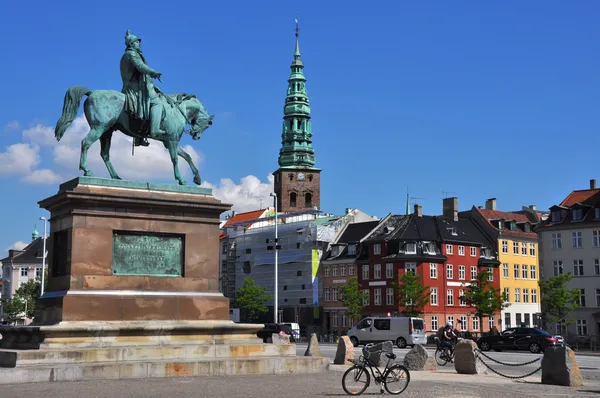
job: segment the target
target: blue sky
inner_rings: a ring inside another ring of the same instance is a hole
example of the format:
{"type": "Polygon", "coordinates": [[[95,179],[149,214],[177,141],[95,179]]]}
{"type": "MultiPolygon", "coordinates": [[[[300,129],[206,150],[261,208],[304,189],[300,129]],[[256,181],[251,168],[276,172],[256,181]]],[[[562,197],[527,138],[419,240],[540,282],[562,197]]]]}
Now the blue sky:
{"type": "MultiPolygon", "coordinates": [[[[4,38],[0,66],[3,94],[0,98],[0,180],[3,226],[0,230],[0,251],[28,238],[33,226],[44,213],[36,203],[56,192],[58,183],[78,176],[78,144],[86,130],[81,119],[58,145],[52,138],[52,129],[61,112],[64,93],[71,85],[84,85],[93,89],[120,89],[119,60],[124,49],[123,38],[126,29],[143,38],[142,46],[149,65],[163,73],[163,91],[195,93],[215,117],[215,123],[198,142],[186,136],[183,143],[192,147],[204,181],[211,183],[217,193],[243,211],[266,205],[271,187],[267,178],[277,167],[283,104],[294,44],[294,15],[300,15],[302,55],[311,105],[317,167],[322,168],[322,210],[337,213],[350,206],[378,216],[404,211],[407,186],[428,214],[440,213],[443,191],[459,198],[460,210],[483,204],[488,197],[498,197],[498,208],[509,210],[532,204],[544,209],[561,200],[570,190],[587,187],[589,178],[600,178],[596,166],[600,111],[600,2],[583,0],[568,3],[557,1],[436,1],[422,2],[378,1],[369,6],[364,1],[242,2],[128,2],[118,1],[5,2],[0,20],[0,35],[4,38]]],[[[132,159],[128,140],[120,135],[113,137],[115,166],[125,178],[174,182],[165,155],[157,144],[137,150],[132,159]]],[[[90,148],[92,171],[101,177],[108,174],[98,158],[99,145],[90,148]]]]}

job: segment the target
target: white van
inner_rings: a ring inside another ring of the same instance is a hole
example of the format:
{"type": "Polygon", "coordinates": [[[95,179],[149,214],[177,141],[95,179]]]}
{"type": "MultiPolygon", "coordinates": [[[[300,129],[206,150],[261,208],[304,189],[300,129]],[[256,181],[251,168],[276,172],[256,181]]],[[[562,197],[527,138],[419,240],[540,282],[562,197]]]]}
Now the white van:
{"type": "Polygon", "coordinates": [[[347,334],[355,347],[360,344],[375,343],[387,341],[391,341],[395,343],[398,348],[412,347],[416,344],[426,344],[427,338],[425,331],[425,323],[422,318],[410,317],[366,317],[359,322],[358,325],[350,329],[347,334]]]}
{"type": "Polygon", "coordinates": [[[289,326],[292,330],[297,340],[299,338],[300,332],[300,327],[298,323],[285,323],[285,322],[281,324],[283,324],[289,326]]]}

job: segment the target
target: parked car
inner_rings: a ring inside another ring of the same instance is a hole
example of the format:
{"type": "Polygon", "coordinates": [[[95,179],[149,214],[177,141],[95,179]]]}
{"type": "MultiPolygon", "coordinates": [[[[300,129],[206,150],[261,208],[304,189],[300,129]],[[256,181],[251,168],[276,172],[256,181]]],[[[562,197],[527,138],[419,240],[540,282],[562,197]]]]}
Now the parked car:
{"type": "Polygon", "coordinates": [[[510,328],[505,330],[498,335],[493,335],[481,337],[476,340],[478,347],[483,351],[488,351],[492,349],[496,351],[509,350],[528,350],[533,353],[538,353],[545,350],[548,347],[561,345],[565,341],[559,336],[554,336],[546,331],[538,328],[516,327],[518,328],[510,328]]]}
{"type": "Polygon", "coordinates": [[[387,341],[393,341],[399,348],[412,347],[416,344],[425,344],[427,340],[425,332],[425,324],[423,318],[407,317],[366,317],[359,322],[359,324],[351,328],[347,334],[355,347],[360,344],[375,343],[387,341]]]}
{"type": "Polygon", "coordinates": [[[272,343],[272,334],[287,334],[290,338],[290,342],[295,342],[296,340],[294,333],[290,326],[285,324],[276,324],[272,323],[270,324],[265,324],[265,327],[261,329],[257,332],[257,337],[262,338],[264,343],[272,343]]]}

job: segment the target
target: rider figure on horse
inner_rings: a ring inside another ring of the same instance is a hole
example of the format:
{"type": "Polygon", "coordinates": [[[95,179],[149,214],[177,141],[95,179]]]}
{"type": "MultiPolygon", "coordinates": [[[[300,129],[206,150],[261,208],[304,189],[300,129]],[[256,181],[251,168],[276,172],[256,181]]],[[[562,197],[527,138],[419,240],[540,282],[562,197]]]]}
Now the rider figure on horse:
{"type": "Polygon", "coordinates": [[[140,128],[139,132],[141,136],[134,139],[134,145],[139,146],[148,146],[149,144],[146,138],[148,134],[159,134],[165,132],[160,128],[163,111],[163,107],[160,96],[161,92],[153,85],[152,78],[160,79],[162,74],[154,70],[147,65],[141,49],[141,39],[133,35],[127,30],[125,37],[126,50],[120,61],[120,71],[123,84],[122,92],[125,96],[125,110],[134,118],[139,120],[147,128],[140,128]],[[148,130],[148,121],[150,126],[148,130]]]}

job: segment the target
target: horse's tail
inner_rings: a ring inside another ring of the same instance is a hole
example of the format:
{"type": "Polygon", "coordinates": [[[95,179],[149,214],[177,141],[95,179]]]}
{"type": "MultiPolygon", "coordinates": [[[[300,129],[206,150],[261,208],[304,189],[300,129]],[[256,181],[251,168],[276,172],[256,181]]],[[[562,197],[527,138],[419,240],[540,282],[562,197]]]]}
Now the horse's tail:
{"type": "Polygon", "coordinates": [[[55,127],[55,138],[60,141],[66,130],[71,124],[76,116],[82,99],[84,95],[88,95],[92,92],[88,88],[81,86],[72,86],[67,91],[65,95],[62,114],[55,127]]]}

